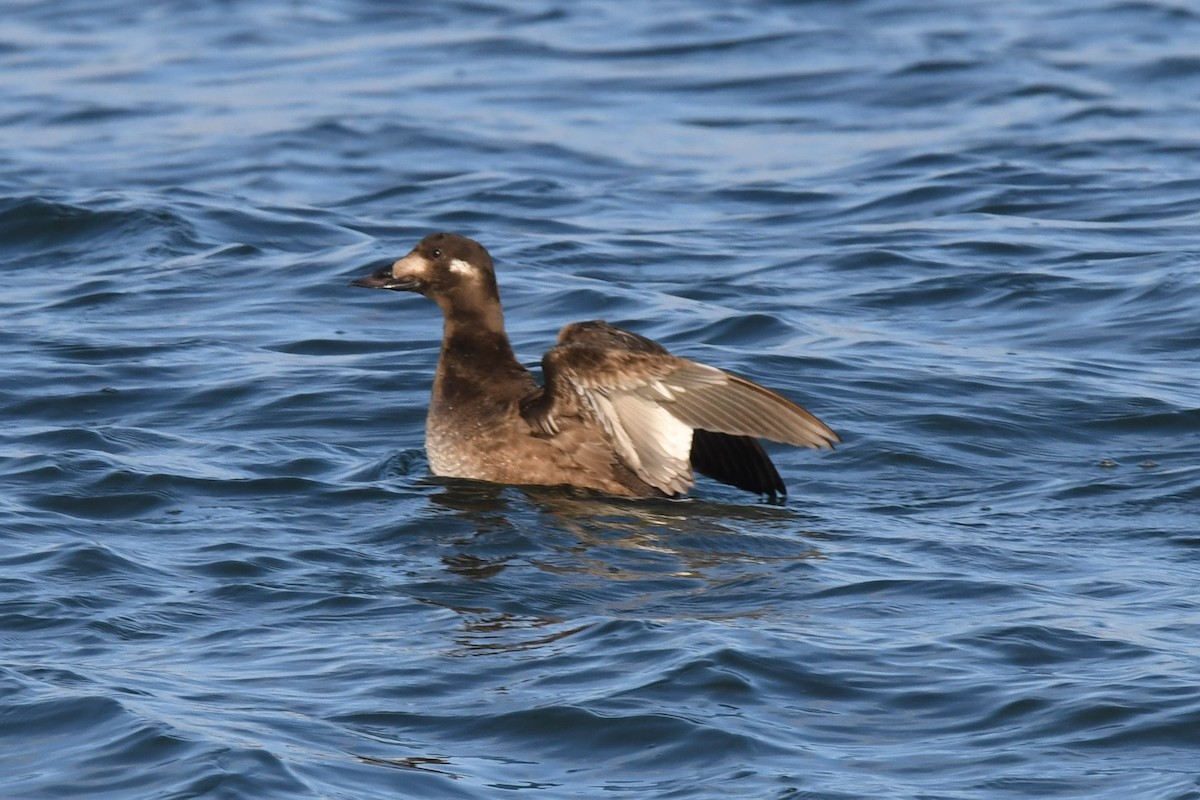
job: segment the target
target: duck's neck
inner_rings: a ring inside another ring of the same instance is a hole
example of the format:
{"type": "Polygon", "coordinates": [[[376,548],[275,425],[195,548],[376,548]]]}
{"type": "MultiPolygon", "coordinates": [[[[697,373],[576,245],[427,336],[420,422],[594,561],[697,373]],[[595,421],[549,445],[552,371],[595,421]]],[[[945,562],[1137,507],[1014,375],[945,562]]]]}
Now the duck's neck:
{"type": "Polygon", "coordinates": [[[445,314],[443,339],[434,391],[435,403],[461,404],[465,402],[481,402],[511,393],[516,394],[528,390],[526,386],[531,380],[528,373],[517,360],[504,327],[502,312],[497,304],[467,311],[457,310],[445,314]]]}

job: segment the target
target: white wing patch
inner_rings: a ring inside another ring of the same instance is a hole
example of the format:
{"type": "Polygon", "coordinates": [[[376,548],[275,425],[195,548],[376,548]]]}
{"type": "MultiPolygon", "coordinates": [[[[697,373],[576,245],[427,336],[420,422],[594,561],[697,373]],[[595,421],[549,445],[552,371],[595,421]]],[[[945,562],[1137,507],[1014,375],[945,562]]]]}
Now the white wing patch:
{"type": "Polygon", "coordinates": [[[647,482],[670,494],[686,492],[694,482],[690,460],[693,428],[678,419],[656,401],[632,392],[611,391],[607,392],[590,392],[585,395],[614,441],[616,448],[631,469],[647,482]]]}

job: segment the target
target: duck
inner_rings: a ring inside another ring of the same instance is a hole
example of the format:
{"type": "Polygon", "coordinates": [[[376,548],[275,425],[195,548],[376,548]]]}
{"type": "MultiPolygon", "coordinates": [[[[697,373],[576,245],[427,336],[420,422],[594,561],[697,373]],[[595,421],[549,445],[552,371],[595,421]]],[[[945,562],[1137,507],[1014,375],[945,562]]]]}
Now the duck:
{"type": "Polygon", "coordinates": [[[507,334],[493,260],[483,245],[457,233],[439,232],[426,235],[408,254],[366,276],[350,281],[352,286],[420,294],[438,304],[443,316],[443,333],[425,426],[425,451],[433,475],[512,485],[564,486],[627,498],[682,497],[695,485],[695,472],[774,501],[786,497],[787,487],[758,439],[814,449],[833,449],[840,436],[814,415],[778,393],[732,373],[673,354],[654,340],[599,320],[567,323],[541,361],[542,383],[517,359],[507,334]]]}

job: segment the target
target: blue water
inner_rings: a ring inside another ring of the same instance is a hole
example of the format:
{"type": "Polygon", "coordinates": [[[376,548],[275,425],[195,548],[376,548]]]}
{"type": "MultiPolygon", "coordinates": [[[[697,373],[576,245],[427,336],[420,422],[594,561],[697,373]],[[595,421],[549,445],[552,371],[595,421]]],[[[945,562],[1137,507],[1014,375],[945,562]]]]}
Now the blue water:
{"type": "Polygon", "coordinates": [[[950,0],[570,2],[88,2],[9,2],[0,18],[0,347],[0,796],[7,798],[1200,798],[1200,8],[1181,0],[950,0]],[[603,316],[690,357],[750,376],[805,404],[845,438],[834,454],[772,448],[792,495],[782,506],[703,480],[689,502],[625,502],[432,479],[420,445],[440,326],[436,307],[416,297],[351,289],[346,282],[439,228],[479,238],[495,255],[515,347],[533,365],[564,323],[603,316]]]}

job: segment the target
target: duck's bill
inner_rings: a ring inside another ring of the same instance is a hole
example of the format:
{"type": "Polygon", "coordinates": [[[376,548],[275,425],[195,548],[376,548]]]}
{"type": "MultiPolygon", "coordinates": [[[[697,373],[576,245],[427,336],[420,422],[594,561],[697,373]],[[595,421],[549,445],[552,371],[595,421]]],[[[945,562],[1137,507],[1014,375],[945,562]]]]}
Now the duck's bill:
{"type": "Polygon", "coordinates": [[[350,285],[364,288],[383,289],[402,291],[413,291],[419,289],[419,283],[416,279],[407,276],[397,278],[392,273],[392,269],[390,265],[376,271],[369,275],[351,280],[350,285]]]}

